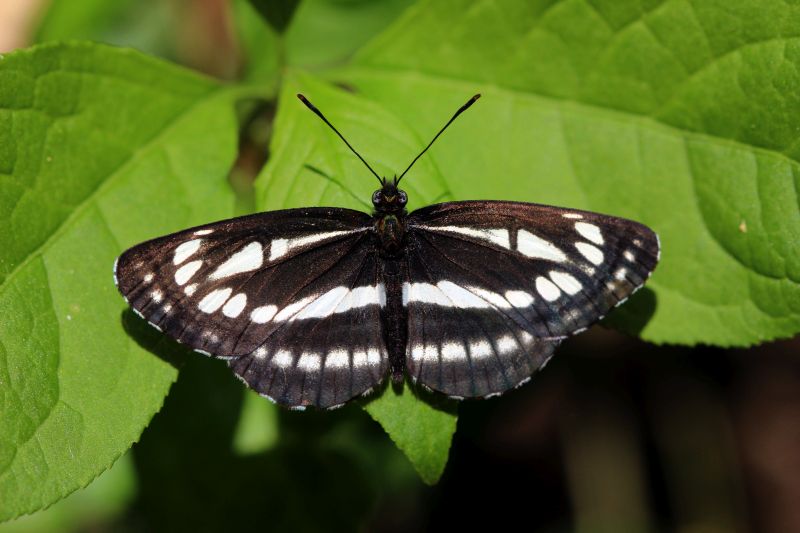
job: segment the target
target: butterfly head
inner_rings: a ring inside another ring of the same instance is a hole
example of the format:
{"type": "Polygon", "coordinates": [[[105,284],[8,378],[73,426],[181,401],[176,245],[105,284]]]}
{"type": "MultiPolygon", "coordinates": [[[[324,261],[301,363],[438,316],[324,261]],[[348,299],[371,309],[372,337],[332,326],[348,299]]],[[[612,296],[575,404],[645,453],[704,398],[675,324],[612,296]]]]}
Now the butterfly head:
{"type": "Polygon", "coordinates": [[[397,185],[398,181],[396,177],[391,180],[384,178],[382,180],[382,188],[375,191],[372,196],[372,203],[377,213],[399,213],[404,211],[407,203],[407,195],[404,191],[399,189],[397,185]]]}

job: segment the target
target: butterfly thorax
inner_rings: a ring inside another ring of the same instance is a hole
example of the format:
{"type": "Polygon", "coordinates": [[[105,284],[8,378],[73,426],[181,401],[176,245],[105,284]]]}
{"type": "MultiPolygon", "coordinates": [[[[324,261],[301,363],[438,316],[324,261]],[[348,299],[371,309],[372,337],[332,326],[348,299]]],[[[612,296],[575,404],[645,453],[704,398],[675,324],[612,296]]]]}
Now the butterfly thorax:
{"type": "Polygon", "coordinates": [[[404,245],[406,229],[406,210],[407,196],[405,192],[397,188],[396,180],[384,180],[383,187],[373,193],[372,199],[374,208],[374,227],[380,241],[382,250],[386,255],[393,256],[400,252],[404,245]]]}

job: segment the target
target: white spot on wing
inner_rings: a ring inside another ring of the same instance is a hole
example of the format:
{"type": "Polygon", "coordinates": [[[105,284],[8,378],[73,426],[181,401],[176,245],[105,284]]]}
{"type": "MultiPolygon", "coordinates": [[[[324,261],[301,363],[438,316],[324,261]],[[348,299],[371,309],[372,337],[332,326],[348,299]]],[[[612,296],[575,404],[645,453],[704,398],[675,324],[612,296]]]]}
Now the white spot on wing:
{"type": "Polygon", "coordinates": [[[143,281],[146,283],[150,283],[153,279],[154,277],[153,273],[148,273],[143,277],[143,281]]]}
{"type": "Polygon", "coordinates": [[[268,322],[276,314],[277,310],[277,306],[273,305],[268,305],[255,308],[250,314],[250,318],[253,322],[262,324],[268,322]]]}
{"type": "Polygon", "coordinates": [[[202,242],[202,239],[192,239],[181,244],[175,249],[173,262],[175,266],[180,264],[192,255],[198,251],[202,242]]]}
{"type": "Polygon", "coordinates": [[[537,277],[535,284],[537,290],[545,300],[549,301],[553,301],[557,299],[560,295],[560,291],[558,287],[545,277],[539,276],[541,277],[537,277]]]}
{"type": "Polygon", "coordinates": [[[353,353],[353,367],[358,368],[368,366],[367,354],[365,350],[355,350],[353,353]]]}
{"type": "Polygon", "coordinates": [[[349,358],[347,350],[341,348],[337,348],[328,352],[325,361],[325,368],[349,368],[349,358]]]}
{"type": "Polygon", "coordinates": [[[498,352],[501,354],[506,354],[511,353],[517,349],[518,345],[515,339],[510,335],[506,335],[496,340],[498,352]]]}
{"type": "Polygon", "coordinates": [[[380,351],[376,348],[372,347],[367,349],[367,361],[370,366],[376,366],[380,365],[381,359],[380,351]]]}
{"type": "Polygon", "coordinates": [[[574,295],[581,291],[582,286],[578,280],[571,275],[567,273],[555,271],[551,271],[549,274],[553,282],[563,291],[570,295],[574,295]]]}
{"type": "Polygon", "coordinates": [[[517,290],[510,290],[505,293],[505,297],[514,307],[521,308],[528,307],[533,303],[534,299],[532,295],[525,291],[517,290]]]}
{"type": "Polygon", "coordinates": [[[154,302],[159,303],[162,301],[163,297],[163,293],[159,290],[153,290],[151,293],[151,297],[154,302]]]}
{"type": "Polygon", "coordinates": [[[293,361],[293,357],[291,353],[287,350],[280,350],[272,357],[272,363],[277,366],[281,368],[287,368],[291,366],[293,361]]]}
{"type": "Polygon", "coordinates": [[[251,242],[246,246],[232,256],[224,263],[217,268],[216,271],[209,276],[210,281],[254,270],[262,266],[263,260],[263,250],[262,245],[258,242],[251,242]]]}
{"type": "Polygon", "coordinates": [[[472,292],[449,281],[444,280],[439,282],[437,285],[438,288],[455,307],[464,308],[488,308],[492,306],[485,300],[472,292]]]}
{"type": "Polygon", "coordinates": [[[247,296],[243,293],[238,293],[229,300],[227,301],[222,310],[224,315],[230,318],[235,318],[239,316],[245,307],[247,302],[247,296]]]}
{"type": "Polygon", "coordinates": [[[485,301],[480,307],[486,307],[486,302],[498,308],[504,309],[511,308],[512,304],[500,294],[477,287],[469,286],[467,289],[485,301]]]}
{"type": "Polygon", "coordinates": [[[602,251],[596,247],[588,243],[582,242],[578,242],[574,245],[582,255],[588,260],[592,263],[596,265],[600,265],[604,260],[604,256],[602,251]]]}
{"type": "MultiPolygon", "coordinates": [[[[373,305],[385,306],[386,300],[385,288],[383,284],[377,284],[349,289],[345,286],[336,287],[318,296],[301,300],[307,303],[301,310],[292,316],[287,316],[287,320],[298,320],[312,318],[324,318],[336,313],[343,313],[355,309],[373,305]]],[[[276,317],[276,321],[285,319],[276,317]]]]}
{"type": "Polygon", "coordinates": [[[202,260],[196,260],[191,262],[187,263],[179,268],[175,273],[174,277],[177,284],[182,285],[186,283],[199,269],[202,265],[202,260]]]}
{"type": "Polygon", "coordinates": [[[534,338],[531,334],[526,331],[523,330],[520,335],[522,341],[526,346],[532,344],[534,340],[534,338]]]}
{"type": "Polygon", "coordinates": [[[451,362],[458,361],[462,361],[466,359],[466,353],[462,344],[455,342],[446,342],[442,344],[441,349],[442,360],[451,362]]]}
{"type": "Polygon", "coordinates": [[[418,226],[422,229],[438,232],[442,232],[455,233],[486,241],[504,248],[510,249],[510,237],[508,229],[493,229],[457,226],[418,226]]]}
{"type": "Polygon", "coordinates": [[[311,353],[303,352],[300,357],[296,367],[307,372],[312,372],[319,371],[321,367],[321,358],[319,354],[311,353]]]}
{"type": "Polygon", "coordinates": [[[414,361],[433,363],[439,361],[439,347],[435,344],[415,344],[411,350],[411,356],[414,361]]]}
{"type": "MultiPolygon", "coordinates": [[[[661,255],[661,247],[660,238],[658,234],[654,232],[654,235],[656,239],[657,253],[656,259],[657,263],[660,259],[661,255]]],[[[634,240],[634,244],[640,245],[640,241],[637,239],[638,240],[634,240]]],[[[649,273],[652,274],[652,271],[649,273]]]]}
{"type": "Polygon", "coordinates": [[[348,288],[343,286],[339,286],[324,293],[302,308],[292,319],[323,318],[327,317],[333,314],[342,299],[350,292],[348,288]]]}
{"type": "Polygon", "coordinates": [[[588,240],[596,244],[602,245],[604,242],[599,226],[585,222],[575,222],[575,230],[582,236],[588,240]]]}
{"type": "Polygon", "coordinates": [[[583,215],[576,213],[566,213],[562,214],[563,219],[564,218],[571,219],[582,219],[583,215]]]}
{"type": "Polygon", "coordinates": [[[423,357],[424,351],[424,345],[420,344],[416,344],[411,347],[411,356],[412,360],[416,361],[420,361],[423,357]]]}
{"type": "Polygon", "coordinates": [[[469,353],[470,357],[474,360],[478,360],[483,359],[490,357],[493,353],[491,345],[485,340],[478,341],[472,342],[469,345],[469,353]]]}
{"type": "Polygon", "coordinates": [[[290,319],[308,304],[316,298],[313,296],[309,296],[288,305],[282,309],[274,316],[274,321],[278,322],[285,321],[290,319]]]}
{"type": "Polygon", "coordinates": [[[201,236],[210,234],[214,231],[210,229],[204,229],[202,230],[198,230],[192,233],[194,234],[192,235],[201,236]]]}
{"type": "Polygon", "coordinates": [[[435,363],[439,361],[439,350],[437,344],[429,344],[424,346],[422,359],[426,362],[431,363],[435,363]]]}
{"type": "Polygon", "coordinates": [[[271,261],[281,257],[287,253],[288,249],[288,239],[274,239],[271,243],[269,260],[271,261]]]}
{"type": "Polygon", "coordinates": [[[408,297],[408,302],[413,302],[426,303],[438,305],[445,307],[451,306],[452,304],[437,286],[429,283],[414,283],[410,285],[408,297]]]}
{"type": "Polygon", "coordinates": [[[522,254],[528,257],[539,258],[557,262],[563,262],[567,260],[566,256],[560,249],[550,242],[535,235],[523,229],[518,231],[517,242],[517,250],[522,254]]]}
{"type": "Polygon", "coordinates": [[[340,313],[346,312],[352,309],[364,307],[371,305],[379,305],[385,308],[386,300],[385,288],[382,283],[374,286],[367,286],[357,287],[347,291],[338,304],[333,312],[340,313]]]}
{"type": "Polygon", "coordinates": [[[265,358],[267,354],[267,350],[262,346],[258,348],[253,352],[253,356],[258,359],[263,359],[265,358]]]}
{"type": "Polygon", "coordinates": [[[634,253],[630,250],[625,250],[623,253],[624,258],[629,262],[633,263],[635,261],[635,257],[634,253]]]}
{"type": "Polygon", "coordinates": [[[272,241],[269,260],[272,261],[285,255],[294,248],[298,248],[344,235],[355,233],[355,231],[334,231],[332,232],[325,232],[292,239],[276,239],[272,241]]]}
{"type": "Polygon", "coordinates": [[[353,351],[353,360],[352,364],[354,368],[359,368],[369,366],[375,367],[380,366],[382,359],[381,350],[375,347],[371,347],[366,349],[357,349],[353,351]]]}
{"type": "Polygon", "coordinates": [[[205,313],[212,313],[219,309],[226,301],[229,297],[232,291],[232,288],[216,289],[205,296],[198,305],[199,310],[205,313]]]}
{"type": "Polygon", "coordinates": [[[616,279],[621,281],[626,279],[627,269],[623,267],[624,268],[620,268],[613,274],[616,279]]]}
{"type": "Polygon", "coordinates": [[[191,284],[187,286],[184,289],[185,294],[189,295],[189,296],[193,295],[197,288],[197,284],[191,284]]]}
{"type": "MultiPolygon", "coordinates": [[[[411,302],[425,303],[447,307],[489,309],[493,307],[503,309],[509,309],[513,305],[503,295],[474,286],[462,287],[450,281],[442,280],[435,285],[428,283],[415,283],[411,284],[405,283],[403,287],[403,304],[406,305],[411,302]]],[[[516,294],[512,296],[521,296],[516,294]]]]}

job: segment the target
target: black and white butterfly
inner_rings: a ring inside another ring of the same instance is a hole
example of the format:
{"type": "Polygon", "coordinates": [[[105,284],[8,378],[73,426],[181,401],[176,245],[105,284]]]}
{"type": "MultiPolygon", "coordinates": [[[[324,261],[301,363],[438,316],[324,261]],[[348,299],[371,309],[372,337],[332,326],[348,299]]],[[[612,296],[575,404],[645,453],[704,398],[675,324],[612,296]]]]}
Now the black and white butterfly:
{"type": "Polygon", "coordinates": [[[120,255],[114,269],[116,284],[130,306],[154,327],[201,353],[227,360],[230,367],[250,388],[284,406],[334,408],[377,387],[390,374],[399,383],[408,375],[413,382],[455,398],[494,397],[525,382],[547,362],[562,339],[585,330],[643,285],[659,261],[658,235],[640,223],[590,212],[512,201],[462,201],[432,205],[406,214],[407,195],[397,187],[402,177],[456,117],[478,99],[478,94],[462,106],[404,172],[391,180],[380,177],[316,108],[300,94],[299,98],[334,130],[382,183],[372,198],[374,214],[339,208],[304,208],[261,213],[196,227],[137,245],[120,255]]]}

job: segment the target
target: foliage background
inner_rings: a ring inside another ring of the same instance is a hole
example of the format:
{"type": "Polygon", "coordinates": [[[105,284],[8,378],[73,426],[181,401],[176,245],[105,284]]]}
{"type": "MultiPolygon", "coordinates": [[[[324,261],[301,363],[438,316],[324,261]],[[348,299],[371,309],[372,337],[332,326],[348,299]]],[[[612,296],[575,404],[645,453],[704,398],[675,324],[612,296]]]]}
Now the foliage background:
{"type": "Polygon", "coordinates": [[[796,339],[762,344],[800,331],[800,214],[798,210],[798,8],[780,2],[590,1],[494,2],[463,0],[142,1],[54,0],[7,30],[17,35],[16,47],[46,43],[4,56],[0,65],[0,219],[7,230],[0,237],[0,515],[4,519],[54,506],[0,526],[0,531],[214,529],[258,524],[263,529],[330,530],[402,530],[526,521],[534,529],[596,531],[674,529],[787,531],[798,528],[800,377],[796,339]],[[114,255],[138,241],[198,223],[261,209],[323,204],[361,208],[374,185],[359,163],[292,95],[307,93],[382,173],[402,168],[457,106],[476,91],[485,96],[421,161],[407,187],[415,206],[448,199],[511,198],[592,209],[642,220],[661,233],[663,261],[647,289],[609,318],[609,324],[636,337],[598,327],[568,342],[531,384],[492,402],[469,402],[457,407],[405,391],[331,413],[286,413],[242,390],[223,365],[185,353],[127,313],[107,278],[114,255]],[[326,171],[331,181],[307,170],[306,162],[326,171]]]}

